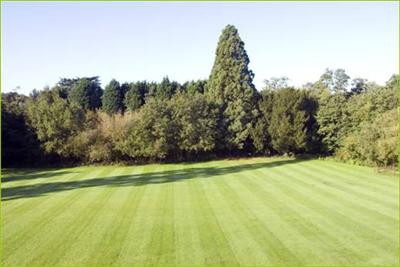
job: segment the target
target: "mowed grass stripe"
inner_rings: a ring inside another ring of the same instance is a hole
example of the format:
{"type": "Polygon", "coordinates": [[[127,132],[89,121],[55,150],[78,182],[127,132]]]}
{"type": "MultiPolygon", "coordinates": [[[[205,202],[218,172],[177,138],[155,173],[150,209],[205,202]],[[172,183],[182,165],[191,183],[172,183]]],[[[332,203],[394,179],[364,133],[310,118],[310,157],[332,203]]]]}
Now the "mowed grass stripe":
{"type": "Polygon", "coordinates": [[[393,186],[398,186],[398,182],[397,175],[393,173],[389,172],[377,172],[377,170],[373,168],[362,166],[353,165],[341,163],[330,160],[314,160],[303,163],[307,165],[310,164],[318,165],[324,168],[330,169],[334,170],[339,173],[344,173],[348,175],[348,177],[356,177],[358,181],[369,183],[373,185],[373,186],[377,186],[389,188],[393,188],[393,186]]]}
{"type": "MultiPolygon", "coordinates": [[[[158,197],[160,210],[158,210],[157,215],[154,219],[154,223],[153,230],[151,234],[151,238],[148,246],[146,264],[153,265],[159,265],[174,264],[175,258],[174,251],[175,253],[174,222],[173,223],[174,215],[174,182],[159,183],[157,186],[162,187],[162,191],[158,197]]],[[[176,169],[174,165],[167,165],[168,171],[168,175],[167,179],[174,179],[174,173],[180,170],[176,169]]]]}
{"type": "Polygon", "coordinates": [[[342,265],[399,265],[398,177],[378,174],[367,168],[357,168],[353,174],[350,170],[353,166],[335,163],[332,168],[329,161],[311,160],[291,160],[287,158],[253,158],[242,160],[226,160],[184,164],[159,164],[125,167],[116,166],[92,167],[78,167],[80,173],[72,173],[71,169],[50,170],[48,175],[43,169],[30,174],[31,180],[7,181],[9,188],[16,187],[15,195],[9,194],[10,200],[2,202],[3,226],[7,216],[7,227],[3,231],[3,265],[68,265],[72,266],[149,265],[189,266],[200,265],[226,266],[241,265],[252,266],[283,265],[333,266],[342,265]],[[18,189],[25,185],[29,185],[26,192],[18,189]],[[379,181],[376,187],[373,179],[379,181]]]}
{"type": "MultiPolygon", "coordinates": [[[[376,237],[375,233],[370,234],[366,229],[355,230],[352,228],[360,228],[355,221],[348,222],[346,217],[331,210],[335,208],[328,205],[316,206],[319,201],[311,201],[305,191],[294,191],[287,186],[287,196],[293,198],[293,202],[301,204],[303,208],[298,208],[299,210],[304,212],[310,216],[310,220],[317,222],[321,226],[320,229],[328,231],[335,236],[339,244],[335,250],[340,254],[347,254],[340,251],[342,248],[345,252],[350,251],[356,256],[347,257],[346,262],[354,264],[362,262],[366,263],[366,261],[361,260],[368,255],[381,255],[382,253],[386,253],[384,248],[374,244],[372,240],[376,237]]],[[[317,196],[314,199],[319,200],[317,196]]]]}
{"type": "MultiPolygon", "coordinates": [[[[345,213],[341,212],[341,209],[333,206],[336,201],[344,199],[335,197],[329,198],[325,192],[311,186],[296,178],[299,174],[298,168],[290,172],[289,167],[281,170],[283,176],[290,177],[290,181],[287,180],[280,183],[280,187],[285,188],[288,197],[292,197],[296,201],[301,203],[306,207],[310,207],[308,214],[315,211],[315,214],[321,214],[318,219],[319,224],[320,223],[324,222],[323,218],[329,218],[330,225],[325,229],[336,229],[337,233],[345,231],[342,237],[347,237],[351,236],[356,239],[362,239],[357,242],[365,245],[360,247],[362,248],[372,246],[374,251],[377,253],[386,253],[388,247],[393,247],[396,243],[396,241],[390,238],[390,234],[386,237],[375,231],[375,229],[368,226],[364,226],[361,222],[352,218],[357,216],[351,212],[345,213]],[[314,196],[313,198],[309,196],[314,196]]],[[[276,175],[272,174],[270,177],[271,181],[275,180],[276,175]]],[[[274,169],[273,172],[280,172],[280,169],[274,169]]],[[[395,233],[394,229],[388,233],[395,233]]],[[[264,169],[260,171],[265,173],[264,169]]]]}
{"type": "MultiPolygon", "coordinates": [[[[335,176],[335,174],[325,173],[326,172],[310,171],[309,169],[303,168],[296,166],[296,170],[308,177],[307,182],[311,181],[313,186],[320,188],[318,189],[324,190],[330,195],[343,198],[338,204],[345,207],[353,210],[353,212],[360,213],[364,216],[372,216],[379,215],[382,217],[381,220],[398,221],[398,213],[394,207],[396,206],[395,198],[393,197],[385,201],[386,204],[382,204],[382,203],[376,200],[371,200],[365,197],[365,195],[360,193],[360,194],[355,193],[354,190],[343,190],[343,186],[337,186],[336,182],[331,179],[333,178],[328,178],[328,174],[329,175],[335,176]],[[318,173],[318,176],[315,174],[318,173]]],[[[294,166],[288,166],[289,169],[294,166]]],[[[337,174],[336,177],[340,177],[337,174]]]]}
{"type": "MultiPolygon", "coordinates": [[[[318,220],[323,221],[327,218],[333,218],[327,222],[332,223],[326,227],[327,229],[332,228],[338,233],[342,232],[342,237],[348,241],[353,248],[363,249],[363,253],[369,257],[382,258],[386,259],[380,255],[389,254],[388,258],[393,262],[397,261],[397,257],[393,257],[393,251],[387,250],[393,246],[398,247],[398,240],[395,240],[395,236],[398,236],[398,229],[398,222],[396,226],[390,227],[388,233],[393,233],[387,237],[380,235],[382,234],[376,232],[374,228],[367,227],[360,225],[363,220],[355,220],[352,218],[358,218],[356,214],[349,212],[343,213],[336,211],[342,208],[332,207],[330,212],[328,208],[333,204],[331,203],[325,206],[321,206],[317,208],[318,213],[323,213],[318,220]]],[[[291,191],[288,195],[294,196],[297,201],[305,200],[309,201],[311,200],[306,196],[311,196],[316,193],[312,190],[304,194],[296,194],[296,191],[291,191]]],[[[292,171],[292,179],[299,175],[299,170],[292,171]]],[[[333,196],[330,202],[337,202],[339,198],[333,196]]],[[[370,216],[369,220],[378,220],[378,219],[370,216]]],[[[325,197],[327,194],[322,191],[321,196],[325,197]]],[[[315,206],[321,203],[314,202],[315,206]]],[[[288,172],[289,168],[284,170],[288,172]]],[[[310,206],[307,201],[306,205],[310,206]]],[[[320,191],[318,188],[314,190],[320,191]]]]}
{"type": "MultiPolygon", "coordinates": [[[[196,222],[198,215],[194,209],[193,204],[190,200],[189,184],[193,182],[189,180],[180,182],[174,184],[174,223],[175,245],[175,265],[204,265],[204,258],[208,256],[203,251],[201,246],[200,235],[196,222]]],[[[181,169],[184,170],[185,165],[181,165],[181,169]]]]}
{"type": "Polygon", "coordinates": [[[258,243],[254,241],[247,231],[247,224],[239,220],[243,215],[241,210],[236,210],[236,215],[232,215],[231,209],[234,208],[228,204],[233,204],[223,196],[220,193],[216,188],[218,186],[214,184],[215,180],[224,179],[220,176],[214,178],[212,182],[208,181],[200,181],[205,189],[202,191],[206,192],[206,196],[212,204],[213,213],[220,228],[224,235],[229,246],[234,254],[239,265],[243,264],[247,257],[252,258],[256,257],[264,259],[266,262],[266,253],[260,253],[260,250],[257,251],[258,243]],[[237,245],[241,242],[241,246],[237,245]]]}
{"type": "MultiPolygon", "coordinates": [[[[126,239],[118,258],[117,262],[123,263],[125,265],[142,265],[146,264],[147,255],[152,233],[154,230],[154,221],[157,216],[159,216],[160,211],[158,198],[163,188],[156,184],[148,184],[144,186],[146,191],[145,192],[136,208],[136,213],[131,223],[131,225],[127,233],[128,239],[126,239]]],[[[158,172],[167,171],[164,165],[154,165],[154,168],[146,175],[151,175],[158,172]]]]}
{"type": "MultiPolygon", "coordinates": [[[[49,219],[53,216],[46,217],[46,214],[50,214],[54,211],[59,211],[57,206],[59,201],[63,203],[68,203],[73,200],[73,198],[78,196],[73,190],[61,195],[59,194],[53,194],[46,197],[34,198],[29,203],[29,198],[25,199],[26,201],[20,206],[16,209],[12,209],[10,210],[7,202],[2,204],[6,214],[11,214],[8,216],[4,216],[2,222],[2,226],[5,230],[5,239],[7,239],[7,236],[15,236],[26,228],[30,225],[37,225],[38,221],[43,219],[43,217],[49,219]]],[[[102,170],[97,169],[97,170],[90,169],[90,171],[82,173],[79,179],[81,179],[85,174],[90,175],[89,178],[97,174],[102,170]]],[[[78,179],[77,177],[74,178],[78,179]]]]}
{"type": "MultiPolygon", "coordinates": [[[[383,192],[376,187],[371,185],[367,186],[362,186],[358,181],[344,173],[339,172],[333,169],[320,167],[320,166],[312,164],[308,164],[303,170],[308,171],[314,173],[319,173],[322,178],[327,181],[333,186],[342,191],[350,193],[366,199],[376,203],[382,204],[383,207],[391,207],[395,208],[395,203],[392,202],[393,198],[399,195],[391,189],[390,193],[385,191],[383,192]]],[[[296,166],[300,167],[303,166],[301,163],[296,166]]]]}
{"type": "MultiPolygon", "coordinates": [[[[102,193],[98,198],[99,203],[95,203],[97,211],[88,218],[85,226],[75,229],[73,234],[68,243],[63,245],[63,253],[56,257],[57,261],[56,263],[60,264],[76,257],[71,257],[71,249],[73,253],[78,248],[80,248],[80,254],[85,250],[85,255],[89,255],[89,259],[98,259],[98,257],[92,256],[93,252],[94,251],[100,255],[104,252],[104,246],[109,245],[104,242],[108,233],[121,226],[114,224],[115,220],[123,217],[117,212],[121,207],[127,195],[121,193],[124,191],[125,185],[106,185],[104,191],[102,188],[102,193]],[[84,241],[81,236],[90,231],[93,235],[90,244],[86,244],[83,242],[78,242],[78,246],[74,245],[80,239],[84,241]]],[[[121,179],[131,172],[131,169],[126,167],[118,167],[119,172],[104,178],[107,179],[121,179]]]]}
{"type": "MultiPolygon", "coordinates": [[[[285,171],[287,172],[292,171],[293,175],[290,178],[297,180],[293,183],[298,182],[296,186],[303,184],[306,188],[304,189],[312,189],[311,194],[318,195],[320,196],[319,200],[324,200],[332,207],[332,211],[339,212],[350,219],[360,227],[364,227],[373,232],[375,232],[383,237],[392,237],[391,232],[391,228],[398,224],[398,220],[388,217],[376,210],[372,211],[365,208],[370,204],[365,203],[365,200],[357,198],[350,194],[345,193],[340,190],[327,186],[321,182],[319,175],[308,171],[303,168],[296,166],[289,166],[285,171]],[[297,178],[298,174],[303,174],[302,177],[308,177],[301,179],[297,178]],[[375,221],[369,219],[377,217],[375,221]],[[381,229],[383,225],[389,227],[381,229]],[[358,221],[352,218],[360,219],[358,221]],[[311,185],[310,181],[314,181],[311,185]]],[[[294,186],[294,183],[285,184],[285,186],[294,186]]]]}
{"type": "MultiPolygon", "coordinates": [[[[32,208],[29,215],[25,217],[23,216],[15,222],[11,219],[4,226],[5,231],[4,242],[12,244],[21,242],[19,240],[26,240],[26,235],[31,235],[52,222],[56,218],[64,212],[66,208],[78,198],[80,197],[80,190],[72,190],[62,195],[50,195],[45,199],[41,205],[37,203],[32,208]],[[13,239],[10,242],[9,239],[13,239]]],[[[89,173],[92,176],[103,174],[110,172],[110,169],[100,169],[89,173]]],[[[12,213],[10,217],[19,218],[17,214],[12,213]]],[[[80,178],[84,178],[81,175],[80,178]]]]}
{"type": "MultiPolygon", "coordinates": [[[[298,251],[293,255],[306,263],[311,257],[314,261],[310,264],[318,264],[319,260],[332,261],[340,261],[344,255],[337,255],[335,251],[337,244],[335,236],[327,233],[316,224],[308,220],[294,207],[289,203],[282,201],[283,196],[279,185],[271,184],[268,179],[268,188],[256,183],[252,173],[239,173],[234,175],[238,177],[237,180],[241,183],[241,187],[235,189],[240,192],[243,197],[240,202],[246,203],[251,197],[252,194],[258,201],[257,209],[253,214],[258,214],[275,235],[289,248],[293,251],[298,251]],[[246,192],[248,196],[244,197],[243,192],[246,192]],[[289,238],[296,235],[296,239],[289,238]],[[269,212],[261,212],[265,210],[269,212]],[[317,248],[314,244],[318,244],[317,248]]],[[[288,261],[286,257],[281,257],[279,262],[274,264],[284,263],[288,261]]],[[[255,175],[257,178],[262,177],[262,174],[255,175]]],[[[346,254],[355,255],[350,252],[346,254]]],[[[230,182],[232,187],[234,184],[230,182]]]]}
{"type": "MultiPolygon", "coordinates": [[[[72,226],[75,225],[75,216],[82,215],[84,213],[88,213],[86,200],[94,200],[100,192],[97,190],[92,190],[91,194],[88,193],[82,194],[82,192],[76,191],[68,198],[66,202],[55,202],[59,205],[52,206],[36,221],[30,223],[31,227],[22,230],[14,236],[10,237],[11,241],[6,241],[8,249],[13,250],[7,255],[13,257],[13,262],[18,262],[18,264],[22,264],[30,262],[30,260],[38,256],[40,247],[47,247],[49,244],[51,239],[59,239],[65,242],[59,235],[65,232],[71,225],[69,224],[66,225],[66,221],[72,221],[72,226]],[[26,257],[21,257],[20,255],[28,254],[30,256],[26,257]],[[47,213],[54,214],[54,216],[48,216],[47,213]],[[82,214],[78,214],[81,210],[82,214]],[[23,244],[19,246],[16,244],[23,244]]],[[[48,247],[45,251],[47,256],[48,251],[48,247]]]]}
{"type": "Polygon", "coordinates": [[[374,173],[367,174],[360,172],[352,172],[351,165],[349,166],[339,167],[334,165],[330,166],[326,164],[321,160],[318,161],[308,162],[307,161],[299,163],[298,166],[304,166],[306,169],[310,166],[328,171],[332,171],[334,173],[342,175],[341,179],[342,179],[344,185],[356,185],[361,188],[366,188],[375,193],[375,192],[389,196],[395,196],[399,192],[393,191],[393,187],[399,186],[395,183],[396,179],[392,176],[389,176],[385,174],[376,172],[374,173]],[[381,181],[390,181],[392,184],[382,184],[381,181]]]}
{"type": "MultiPolygon", "coordinates": [[[[119,252],[114,259],[113,264],[119,265],[124,264],[123,251],[126,251],[126,248],[131,246],[132,243],[138,242],[135,235],[130,234],[133,233],[132,229],[134,229],[139,207],[142,202],[143,196],[145,196],[147,191],[148,186],[140,186],[132,188],[131,187],[131,191],[134,191],[134,195],[135,195],[133,199],[128,199],[126,203],[126,214],[120,214],[125,217],[122,223],[121,229],[119,233],[121,237],[120,241],[114,253],[119,252]]],[[[143,170],[142,175],[146,175],[149,171],[150,173],[154,170],[154,165],[146,165],[143,170]]]]}
{"type": "MultiPolygon", "coordinates": [[[[118,259],[121,249],[127,238],[126,234],[129,228],[130,223],[136,213],[136,208],[142,197],[144,192],[144,185],[137,186],[133,185],[120,188],[117,193],[119,201],[116,201],[111,208],[115,210],[115,212],[112,216],[112,218],[106,226],[102,226],[101,233],[98,232],[97,240],[93,246],[92,251],[88,257],[88,261],[93,263],[95,265],[110,265],[115,263],[118,259]]],[[[128,169],[128,175],[139,174],[141,178],[149,168],[145,166],[134,168],[132,173],[132,169],[128,169]]],[[[133,178],[130,179],[137,179],[138,175],[133,178]]]]}
{"type": "MultiPolygon", "coordinates": [[[[34,210],[36,205],[43,205],[43,202],[47,202],[49,198],[42,198],[46,195],[41,196],[45,191],[49,191],[56,188],[58,183],[53,183],[46,188],[38,189],[34,191],[39,197],[30,198],[28,197],[10,200],[6,201],[2,195],[2,204],[14,215],[20,215],[25,212],[34,210]]],[[[65,182],[77,180],[80,180],[82,176],[90,175],[95,172],[97,172],[100,170],[89,167],[80,173],[72,173],[64,176],[64,179],[60,182],[65,182]]],[[[7,185],[9,187],[3,187],[2,183],[2,190],[8,190],[8,188],[15,188],[15,187],[7,185]]],[[[39,186],[42,184],[32,184],[35,186],[39,186]]],[[[7,224],[7,217],[4,221],[5,224],[7,224]]],[[[23,184],[19,186],[27,186],[23,184]]],[[[55,176],[54,179],[58,179],[55,176]]]]}
{"type": "MultiPolygon", "coordinates": [[[[314,220],[317,214],[312,214],[314,205],[300,205],[296,200],[298,195],[295,196],[283,186],[286,181],[286,174],[280,173],[279,168],[271,170],[271,176],[266,176],[262,173],[256,173],[248,175],[242,179],[243,184],[256,195],[262,197],[268,195],[278,212],[283,211],[282,217],[286,224],[277,223],[282,226],[282,232],[287,232],[291,227],[297,232],[295,236],[302,236],[308,241],[304,243],[296,242],[297,246],[303,246],[303,248],[299,247],[295,250],[301,251],[301,255],[307,254],[302,250],[306,250],[319,256],[313,257],[308,258],[308,262],[313,259],[309,264],[321,264],[324,262],[337,262],[341,264],[348,263],[348,259],[354,259],[355,261],[361,258],[358,252],[351,247],[346,247],[336,232],[330,230],[332,228],[327,228],[322,224],[320,220],[314,220]],[[266,180],[267,187],[259,177],[266,180]],[[285,212],[285,209],[291,213],[285,212]]],[[[302,191],[300,186],[299,191],[302,191]]]]}
{"type": "MultiPolygon", "coordinates": [[[[316,253],[311,249],[316,240],[312,238],[316,233],[313,231],[316,229],[314,225],[308,225],[301,223],[303,218],[299,214],[290,204],[288,205],[280,200],[282,196],[277,188],[268,183],[268,192],[262,191],[253,181],[253,171],[248,173],[246,172],[234,173],[232,179],[226,180],[226,186],[221,187],[231,192],[225,192],[235,196],[243,207],[248,211],[247,218],[256,217],[259,221],[263,223],[265,228],[269,227],[279,240],[291,251],[293,251],[293,258],[297,259],[297,263],[292,263],[299,265],[303,262],[307,262],[310,258],[317,259],[322,257],[316,253]],[[289,238],[296,235],[296,239],[289,238]],[[296,222],[293,226],[293,222],[296,222]]],[[[289,261],[281,256],[280,262],[287,262],[289,261]]],[[[257,235],[262,235],[264,231],[261,229],[257,235]]],[[[264,179],[263,175],[257,175],[257,178],[264,179]]]]}
{"type": "MultiPolygon", "coordinates": [[[[84,203],[84,207],[75,209],[75,214],[70,219],[71,223],[59,233],[55,233],[52,237],[44,242],[47,245],[39,247],[40,248],[31,262],[39,262],[45,265],[55,265],[64,254],[68,248],[75,244],[76,240],[82,232],[91,227],[91,223],[95,220],[104,209],[108,201],[112,198],[114,191],[103,186],[95,190],[91,190],[88,192],[82,192],[82,198],[84,203]],[[48,250],[54,250],[50,258],[47,256],[48,250]],[[94,195],[88,199],[86,198],[89,194],[94,195]]],[[[120,175],[124,169],[118,168],[117,167],[113,172],[109,174],[111,178],[120,175]]]]}
{"type": "MultiPolygon", "coordinates": [[[[234,250],[241,264],[246,265],[260,265],[267,263],[273,265],[284,263],[301,265],[301,261],[284,241],[278,237],[267,220],[262,220],[252,212],[253,203],[241,202],[242,198],[237,193],[231,186],[237,188],[241,194],[245,193],[238,183],[240,178],[236,178],[238,174],[233,174],[226,177],[220,177],[213,179],[214,186],[209,188],[209,193],[215,196],[215,203],[214,207],[219,207],[219,211],[215,211],[215,214],[220,215],[220,224],[223,229],[227,229],[229,238],[233,244],[232,247],[237,248],[243,247],[247,249],[234,250]]],[[[264,210],[269,213],[269,209],[264,210]]]]}
{"type": "MultiPolygon", "coordinates": [[[[285,263],[298,265],[302,263],[302,257],[306,258],[318,255],[296,255],[295,251],[300,247],[293,247],[294,244],[291,239],[286,237],[293,235],[297,235],[296,242],[303,237],[294,231],[282,231],[286,223],[280,213],[280,209],[276,207],[276,202],[263,195],[261,199],[255,196],[254,192],[245,187],[242,182],[245,176],[247,171],[242,171],[228,175],[225,179],[215,179],[215,182],[220,185],[216,187],[220,192],[222,197],[230,196],[230,200],[233,214],[239,215],[238,209],[244,213],[240,217],[244,224],[248,224],[249,235],[260,244],[264,251],[264,253],[269,255],[267,262],[273,265],[285,263]]],[[[229,166],[236,168],[239,163],[236,161],[229,161],[229,166]]],[[[250,161],[248,164],[259,163],[250,161]]]]}
{"type": "MultiPolygon", "coordinates": [[[[95,255],[101,255],[104,253],[113,253],[117,248],[118,242],[122,242],[120,239],[120,231],[124,231],[126,222],[133,212],[127,206],[134,208],[137,201],[141,197],[143,190],[137,189],[138,188],[144,189],[142,187],[130,186],[122,186],[117,188],[117,192],[113,189],[112,199],[121,200],[120,206],[115,207],[109,207],[110,203],[106,203],[102,208],[102,210],[92,221],[89,227],[76,238],[75,242],[77,245],[71,246],[66,250],[63,256],[58,260],[59,264],[66,263],[73,265],[78,265],[93,264],[99,257],[95,255]],[[108,240],[116,238],[115,244],[111,244],[112,240],[108,240]],[[90,243],[86,241],[90,239],[90,243]]],[[[145,167],[137,167],[131,168],[127,167],[123,167],[123,176],[140,174],[144,172],[145,167]]],[[[106,260],[115,260],[116,256],[106,260]]],[[[116,205],[115,201],[112,205],[116,205]]]]}
{"type": "Polygon", "coordinates": [[[197,228],[199,229],[200,241],[203,253],[208,256],[204,260],[204,265],[226,265],[230,266],[239,264],[234,252],[231,247],[222,229],[217,220],[209,202],[206,196],[206,188],[203,187],[200,180],[192,180],[189,184],[190,200],[193,205],[194,214],[197,214],[196,221],[197,228]]]}

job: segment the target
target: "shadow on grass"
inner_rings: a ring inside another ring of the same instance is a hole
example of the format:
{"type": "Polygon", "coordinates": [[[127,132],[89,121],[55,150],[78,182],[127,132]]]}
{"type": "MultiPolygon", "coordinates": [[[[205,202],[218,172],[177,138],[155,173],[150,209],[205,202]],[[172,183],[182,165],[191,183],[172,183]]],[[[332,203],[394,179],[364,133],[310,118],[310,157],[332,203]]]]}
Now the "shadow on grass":
{"type": "Polygon", "coordinates": [[[305,159],[290,159],[288,160],[280,160],[263,163],[255,163],[235,165],[234,166],[218,167],[213,166],[207,167],[190,167],[180,170],[174,170],[137,174],[113,176],[103,177],[83,180],[45,183],[40,183],[32,185],[16,186],[14,187],[2,188],[2,201],[7,201],[15,199],[36,197],[46,195],[52,193],[67,191],[76,189],[106,186],[139,186],[153,184],[161,184],[185,180],[203,178],[207,178],[215,176],[237,173],[244,171],[254,170],[264,168],[271,168],[287,164],[291,164],[307,160],[305,159]]]}
{"type": "Polygon", "coordinates": [[[38,171],[34,169],[26,169],[22,171],[20,170],[15,170],[15,171],[11,169],[12,170],[2,170],[2,175],[1,182],[3,183],[15,181],[26,180],[30,180],[42,178],[49,178],[53,177],[67,174],[72,173],[69,171],[53,171],[50,169],[44,170],[46,171],[38,171]],[[3,176],[6,175],[8,176],[3,176]]]}

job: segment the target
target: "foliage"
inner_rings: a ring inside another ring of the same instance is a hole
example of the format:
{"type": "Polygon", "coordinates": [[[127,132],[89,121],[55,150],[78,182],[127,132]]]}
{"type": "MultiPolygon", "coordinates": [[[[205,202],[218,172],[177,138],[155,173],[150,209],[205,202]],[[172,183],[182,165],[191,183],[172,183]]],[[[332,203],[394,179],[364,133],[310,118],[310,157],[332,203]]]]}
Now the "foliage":
{"type": "Polygon", "coordinates": [[[338,151],[338,157],[346,160],[350,160],[361,163],[378,166],[385,166],[396,165],[398,160],[397,148],[398,134],[397,136],[398,131],[397,110],[393,109],[380,114],[372,121],[366,121],[362,122],[358,130],[355,131],[344,138],[342,147],[338,151]]]}
{"type": "Polygon", "coordinates": [[[122,154],[135,159],[174,159],[172,160],[183,159],[203,152],[212,151],[215,144],[216,120],[216,107],[203,96],[199,94],[193,96],[180,92],[170,99],[162,98],[149,98],[147,102],[140,108],[130,122],[126,126],[121,135],[116,142],[116,147],[122,154]]]}
{"type": "Polygon", "coordinates": [[[117,143],[117,149],[122,153],[132,158],[163,159],[170,155],[172,151],[176,150],[177,145],[176,140],[176,125],[171,119],[171,110],[168,105],[166,99],[162,99],[152,98],[139,110],[137,115],[129,124],[124,133],[125,137],[117,143]]]}
{"type": "Polygon", "coordinates": [[[288,81],[289,81],[288,77],[284,76],[285,77],[272,77],[268,80],[269,79],[264,80],[265,86],[264,90],[277,90],[285,88],[289,87],[288,86],[288,81]]]}
{"type": "Polygon", "coordinates": [[[177,141],[180,151],[188,153],[195,153],[212,151],[215,145],[216,131],[216,123],[217,109],[214,104],[206,100],[206,99],[203,95],[197,94],[193,96],[182,93],[178,93],[169,101],[169,105],[172,111],[172,120],[177,130],[176,137],[177,135],[177,141]]]}
{"type": "Polygon", "coordinates": [[[364,93],[377,87],[379,86],[377,84],[373,82],[369,82],[367,79],[361,78],[356,78],[352,80],[351,84],[352,86],[350,90],[351,92],[351,94],[357,94],[364,93]]]}
{"type": "Polygon", "coordinates": [[[207,81],[205,80],[198,80],[196,81],[190,81],[183,84],[182,87],[186,93],[187,92],[189,95],[202,94],[203,94],[205,90],[205,88],[207,81]]]}
{"type": "Polygon", "coordinates": [[[348,127],[352,131],[357,130],[359,126],[362,122],[370,122],[375,119],[378,115],[383,113],[389,110],[395,109],[397,105],[396,87],[389,84],[383,87],[375,87],[361,93],[357,94],[353,94],[347,102],[347,113],[349,114],[348,123],[348,127]]]}
{"type": "Polygon", "coordinates": [[[36,100],[30,99],[27,106],[27,115],[30,125],[35,131],[38,138],[42,143],[46,152],[52,152],[64,156],[69,156],[71,152],[71,140],[75,134],[79,132],[82,126],[84,115],[83,110],[74,105],[69,105],[68,100],[60,97],[56,91],[47,90],[42,92],[36,100]]]}
{"type": "Polygon", "coordinates": [[[1,165],[4,167],[20,165],[32,165],[37,162],[39,163],[44,160],[43,152],[40,147],[40,143],[33,129],[27,124],[25,110],[28,97],[15,93],[2,94],[1,117],[2,136],[1,165]]]}
{"type": "Polygon", "coordinates": [[[164,77],[160,83],[156,84],[156,86],[151,86],[148,91],[150,92],[148,93],[150,97],[154,97],[162,99],[168,99],[172,97],[177,91],[181,89],[181,85],[178,82],[174,81],[170,81],[168,77],[164,77]]]}
{"type": "Polygon", "coordinates": [[[343,93],[347,92],[347,85],[348,87],[350,77],[346,74],[344,69],[338,69],[334,70],[326,69],[324,73],[321,76],[319,82],[321,83],[332,92],[335,93],[343,93]]]}
{"type": "Polygon", "coordinates": [[[297,154],[298,153],[310,152],[312,149],[314,144],[313,135],[315,135],[315,121],[314,116],[316,109],[315,101],[307,95],[306,91],[296,90],[292,88],[287,88],[276,91],[268,91],[263,93],[263,99],[260,105],[268,125],[268,131],[271,141],[272,148],[279,154],[293,153],[297,154]]]}
{"type": "Polygon", "coordinates": [[[248,68],[249,58],[244,47],[244,43],[240,38],[237,30],[233,25],[228,25],[222,32],[217,46],[214,64],[208,81],[206,85],[206,93],[209,99],[213,100],[220,107],[220,111],[218,123],[219,135],[218,149],[239,150],[247,148],[251,130],[255,123],[255,118],[258,114],[257,105],[257,99],[258,95],[252,81],[254,76],[253,72],[248,68]]]}
{"type": "Polygon", "coordinates": [[[85,110],[94,110],[101,107],[101,102],[102,90],[97,76],[94,78],[81,78],[74,82],[71,91],[68,95],[68,98],[71,104],[75,105],[85,110]]]}
{"type": "Polygon", "coordinates": [[[325,91],[320,95],[319,102],[319,108],[317,114],[317,119],[319,127],[318,132],[322,140],[323,145],[324,145],[323,149],[328,153],[332,153],[338,149],[340,145],[340,140],[344,137],[348,130],[348,123],[347,123],[349,115],[347,112],[347,107],[346,105],[347,99],[344,93],[339,92],[335,94],[331,94],[327,91],[325,91]]]}
{"type": "Polygon", "coordinates": [[[104,92],[102,96],[102,108],[107,114],[111,115],[117,113],[122,113],[124,110],[124,94],[123,89],[120,85],[119,82],[114,79],[110,81],[110,82],[105,88],[104,92]]]}
{"type": "Polygon", "coordinates": [[[130,111],[134,111],[142,106],[145,102],[146,95],[148,94],[150,85],[145,81],[141,82],[130,83],[127,87],[127,90],[125,96],[124,103],[126,108],[130,111]]]}
{"type": "Polygon", "coordinates": [[[122,155],[116,148],[116,143],[124,137],[121,134],[132,119],[132,113],[128,112],[124,114],[119,113],[111,116],[104,112],[87,112],[86,115],[83,130],[78,133],[72,140],[72,154],[77,158],[84,162],[114,162],[122,159],[122,155]]]}
{"type": "Polygon", "coordinates": [[[139,81],[121,84],[114,79],[107,85],[103,94],[98,77],[63,78],[53,88],[40,91],[35,90],[27,97],[14,93],[2,94],[2,161],[4,165],[33,162],[55,154],[59,156],[59,160],[73,159],[79,162],[116,162],[124,160],[188,160],[215,155],[229,156],[259,154],[263,155],[288,154],[336,155],[341,159],[380,166],[397,164],[396,137],[397,128],[393,126],[397,101],[397,90],[399,83],[399,75],[393,75],[385,85],[381,86],[362,78],[351,79],[343,69],[327,69],[316,82],[308,83],[301,88],[287,88],[288,77],[266,79],[265,89],[258,93],[253,84],[254,73],[249,69],[249,58],[236,28],[229,24],[223,30],[216,49],[214,65],[208,80],[188,81],[182,84],[171,80],[166,76],[159,82],[139,81]]]}
{"type": "Polygon", "coordinates": [[[346,121],[348,130],[345,136],[340,139],[340,148],[336,151],[339,158],[360,163],[379,166],[396,165],[398,161],[397,156],[397,115],[396,111],[397,107],[397,99],[396,92],[399,76],[392,76],[385,86],[371,86],[367,89],[351,96],[347,103],[348,120],[346,121]]]}
{"type": "Polygon", "coordinates": [[[255,124],[252,128],[250,134],[251,134],[251,138],[253,142],[254,149],[256,153],[264,155],[270,155],[273,153],[273,149],[272,149],[270,137],[268,131],[268,125],[267,120],[264,114],[262,114],[256,119],[256,123],[255,124]]]}

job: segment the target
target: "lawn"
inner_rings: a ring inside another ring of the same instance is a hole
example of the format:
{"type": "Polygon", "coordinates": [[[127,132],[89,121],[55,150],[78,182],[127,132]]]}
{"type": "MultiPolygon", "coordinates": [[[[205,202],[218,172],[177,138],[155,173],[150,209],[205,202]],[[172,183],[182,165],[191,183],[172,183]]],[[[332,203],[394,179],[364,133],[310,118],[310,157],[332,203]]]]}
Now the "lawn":
{"type": "Polygon", "coordinates": [[[12,170],[2,174],[2,264],[9,265],[220,265],[399,265],[399,179],[394,175],[378,173],[371,168],[352,166],[331,161],[315,160],[305,160],[252,158],[239,160],[225,160],[185,164],[153,164],[138,166],[98,166],[52,169],[12,170]]]}

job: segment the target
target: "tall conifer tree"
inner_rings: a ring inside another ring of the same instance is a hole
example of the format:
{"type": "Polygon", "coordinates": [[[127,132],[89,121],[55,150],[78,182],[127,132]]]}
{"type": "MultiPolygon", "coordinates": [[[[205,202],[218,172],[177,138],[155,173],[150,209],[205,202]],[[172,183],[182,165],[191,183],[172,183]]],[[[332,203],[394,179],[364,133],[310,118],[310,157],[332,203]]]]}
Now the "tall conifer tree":
{"type": "Polygon", "coordinates": [[[216,145],[221,149],[228,150],[245,149],[249,143],[250,139],[250,133],[254,123],[254,119],[258,112],[256,107],[257,99],[257,92],[253,83],[254,73],[248,68],[249,58],[244,47],[244,43],[239,36],[238,31],[233,25],[227,25],[222,32],[218,43],[214,65],[212,69],[210,77],[206,85],[206,93],[209,98],[217,103],[220,107],[219,130],[219,144],[216,145]]]}
{"type": "Polygon", "coordinates": [[[110,81],[110,82],[106,87],[103,94],[102,99],[102,108],[107,114],[111,115],[119,112],[123,112],[124,106],[123,102],[124,94],[119,83],[119,82],[114,79],[110,81]]]}
{"type": "Polygon", "coordinates": [[[101,98],[103,91],[100,86],[100,83],[98,77],[92,77],[88,78],[87,77],[81,78],[75,80],[71,83],[72,87],[71,91],[68,93],[68,97],[71,103],[77,106],[86,110],[94,110],[101,107],[101,98]]]}

